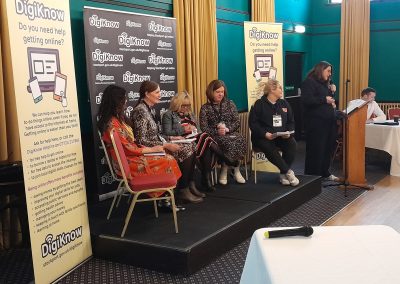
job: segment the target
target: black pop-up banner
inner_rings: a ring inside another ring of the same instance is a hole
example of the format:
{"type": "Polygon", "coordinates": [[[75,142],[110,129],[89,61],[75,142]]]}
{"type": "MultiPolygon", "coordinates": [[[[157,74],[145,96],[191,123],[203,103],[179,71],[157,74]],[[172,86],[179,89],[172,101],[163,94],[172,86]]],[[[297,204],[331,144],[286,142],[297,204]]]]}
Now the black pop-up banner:
{"type": "Polygon", "coordinates": [[[85,7],[84,12],[84,22],[88,83],[90,95],[91,112],[97,173],[98,191],[100,195],[115,189],[115,185],[110,186],[114,181],[108,169],[97,131],[97,114],[103,91],[109,84],[116,84],[123,87],[127,90],[128,100],[127,115],[130,116],[133,106],[139,97],[139,87],[144,80],[151,80],[160,83],[162,101],[156,106],[159,114],[168,109],[170,100],[174,96],[177,89],[176,72],[176,20],[172,18],[153,16],[126,12],[85,7]]]}

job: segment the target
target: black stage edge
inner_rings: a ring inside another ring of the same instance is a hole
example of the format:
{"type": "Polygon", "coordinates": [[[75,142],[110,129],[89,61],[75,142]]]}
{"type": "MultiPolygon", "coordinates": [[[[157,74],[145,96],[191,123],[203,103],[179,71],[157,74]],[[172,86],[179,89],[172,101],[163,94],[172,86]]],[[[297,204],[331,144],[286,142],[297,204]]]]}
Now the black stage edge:
{"type": "Polygon", "coordinates": [[[107,211],[110,205],[110,201],[105,201],[89,208],[89,212],[94,256],[113,261],[171,273],[192,274],[220,255],[251,236],[254,230],[265,226],[288,213],[321,192],[321,181],[319,177],[311,176],[299,176],[300,184],[295,187],[279,185],[279,174],[259,173],[257,185],[251,179],[244,185],[236,184],[232,181],[226,186],[219,186],[216,192],[209,193],[203,203],[197,204],[188,204],[185,211],[178,213],[179,234],[175,234],[172,213],[160,213],[159,218],[155,218],[151,202],[139,204],[135,209],[124,239],[120,237],[127,208],[126,197],[121,202],[120,206],[114,210],[110,220],[106,220],[107,211]]]}

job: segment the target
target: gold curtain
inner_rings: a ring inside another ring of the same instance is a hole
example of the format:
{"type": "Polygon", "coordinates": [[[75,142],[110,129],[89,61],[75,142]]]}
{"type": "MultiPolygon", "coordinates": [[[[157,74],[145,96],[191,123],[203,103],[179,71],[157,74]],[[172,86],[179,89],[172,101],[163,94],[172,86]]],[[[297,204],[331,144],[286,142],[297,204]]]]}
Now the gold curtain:
{"type": "MultiPolygon", "coordinates": [[[[17,161],[21,161],[20,147],[15,99],[13,85],[11,84],[12,80],[12,74],[9,44],[8,45],[7,18],[3,6],[6,2],[1,0],[0,5],[0,91],[0,163],[8,163],[17,161]]],[[[18,228],[18,220],[14,210],[8,209],[0,212],[0,250],[8,248],[17,243],[20,237],[15,229],[16,225],[18,228]]],[[[11,201],[11,196],[0,197],[0,207],[5,204],[11,201]]]]}
{"type": "Polygon", "coordinates": [[[341,5],[341,23],[340,56],[340,91],[339,95],[340,109],[345,107],[346,80],[351,80],[348,84],[348,101],[359,98],[362,89],[368,87],[369,67],[369,59],[370,39],[369,35],[370,31],[370,0],[343,0],[341,5]]]}
{"type": "Polygon", "coordinates": [[[173,0],[173,12],[177,22],[177,69],[178,91],[187,90],[193,97],[194,106],[193,107],[194,112],[198,115],[202,104],[206,103],[206,97],[205,92],[207,85],[210,81],[218,78],[218,57],[216,17],[216,0],[201,1],[183,0],[173,0]]]}
{"type": "Polygon", "coordinates": [[[251,1],[252,7],[251,20],[255,22],[275,22],[275,13],[274,0],[253,0],[251,1]]]}

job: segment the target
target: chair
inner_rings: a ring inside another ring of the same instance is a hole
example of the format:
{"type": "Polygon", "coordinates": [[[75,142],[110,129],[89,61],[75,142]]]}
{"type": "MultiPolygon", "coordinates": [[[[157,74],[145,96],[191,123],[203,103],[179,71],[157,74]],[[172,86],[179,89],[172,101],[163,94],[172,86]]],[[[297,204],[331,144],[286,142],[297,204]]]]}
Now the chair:
{"type": "Polygon", "coordinates": [[[393,117],[397,115],[398,116],[400,116],[400,108],[392,108],[388,109],[388,118],[389,120],[393,120],[393,117]]]}
{"type": "Polygon", "coordinates": [[[157,200],[169,200],[172,205],[172,210],[175,227],[175,232],[178,233],[178,228],[175,201],[173,189],[176,185],[177,181],[173,174],[156,174],[149,176],[132,176],[130,170],[124,150],[118,134],[115,129],[111,129],[110,133],[111,139],[123,180],[126,188],[133,196],[128,212],[125,219],[125,223],[120,237],[124,237],[130,219],[134,208],[137,202],[153,201],[154,209],[156,218],[158,218],[157,200]],[[155,192],[160,192],[161,190],[169,194],[167,196],[153,197],[149,197],[141,199],[138,199],[140,195],[155,192]]]}
{"type": "MultiPolygon", "coordinates": [[[[268,160],[265,156],[264,152],[260,149],[256,147],[253,147],[251,140],[251,131],[249,127],[249,135],[250,139],[249,144],[251,152],[252,159],[254,159],[254,183],[257,184],[257,164],[256,160],[259,155],[264,157],[264,161],[269,161],[268,160]]],[[[282,155],[282,151],[279,150],[280,155],[282,155]]]]}
{"type": "Polygon", "coordinates": [[[257,184],[257,164],[256,159],[258,155],[263,155],[264,157],[264,153],[259,149],[255,147],[253,147],[251,140],[251,130],[249,127],[249,145],[251,153],[252,161],[254,158],[254,183],[257,184]]]}
{"type": "Polygon", "coordinates": [[[117,188],[107,216],[108,221],[110,217],[113,209],[115,204],[115,208],[116,207],[120,206],[119,205],[120,200],[125,190],[124,183],[123,179],[119,178],[115,173],[109,156],[105,145],[103,140],[102,139],[101,133],[99,130],[98,133],[102,147],[104,151],[105,156],[110,172],[114,180],[115,180],[119,183],[117,188]],[[115,202],[118,197],[118,200],[116,206],[115,202]]]}

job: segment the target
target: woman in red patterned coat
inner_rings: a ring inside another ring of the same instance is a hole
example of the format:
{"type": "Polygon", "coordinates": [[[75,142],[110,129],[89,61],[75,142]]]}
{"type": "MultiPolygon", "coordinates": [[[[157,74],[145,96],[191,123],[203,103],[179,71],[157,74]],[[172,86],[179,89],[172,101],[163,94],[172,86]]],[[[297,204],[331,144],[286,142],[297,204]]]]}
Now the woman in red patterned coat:
{"type": "MultiPolygon", "coordinates": [[[[98,128],[102,134],[102,138],[106,146],[108,152],[112,158],[112,164],[117,174],[121,175],[116,156],[111,142],[110,131],[113,127],[117,131],[123,147],[130,169],[132,176],[139,176],[154,175],[162,173],[169,173],[174,174],[177,180],[181,177],[181,172],[176,161],[172,156],[167,154],[155,156],[143,156],[147,153],[158,152],[164,152],[164,145],[159,145],[152,147],[145,147],[137,144],[134,138],[133,132],[130,124],[130,120],[125,116],[126,90],[121,87],[114,85],[110,85],[104,90],[98,114],[98,128]]],[[[158,196],[162,193],[153,193],[153,196],[158,196]]]]}

